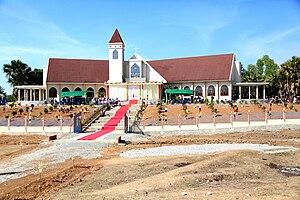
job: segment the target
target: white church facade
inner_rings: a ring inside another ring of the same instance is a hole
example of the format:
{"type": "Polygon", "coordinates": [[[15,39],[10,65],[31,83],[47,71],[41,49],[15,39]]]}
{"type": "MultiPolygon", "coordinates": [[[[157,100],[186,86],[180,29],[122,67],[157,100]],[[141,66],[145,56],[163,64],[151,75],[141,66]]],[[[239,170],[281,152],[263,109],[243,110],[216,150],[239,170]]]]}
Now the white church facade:
{"type": "MultiPolygon", "coordinates": [[[[38,93],[34,90],[34,94],[30,95],[36,86],[17,86],[18,94],[18,101],[23,101],[23,104],[33,101],[48,101],[51,99],[62,100],[61,92],[80,91],[88,91],[87,95],[91,97],[102,97],[123,100],[129,100],[133,99],[140,100],[146,99],[155,101],[165,97],[164,91],[168,88],[187,90],[193,90],[195,97],[199,96],[209,98],[214,97],[215,100],[231,100],[235,92],[239,98],[241,91],[241,63],[235,60],[235,56],[233,53],[207,56],[201,56],[147,61],[136,53],[128,60],[124,60],[125,45],[117,28],[108,43],[108,60],[73,59],[57,58],[49,58],[48,66],[43,69],[44,73],[44,82],[43,86],[38,87],[38,93]]],[[[256,86],[257,89],[259,85],[251,85],[256,86]]]]}

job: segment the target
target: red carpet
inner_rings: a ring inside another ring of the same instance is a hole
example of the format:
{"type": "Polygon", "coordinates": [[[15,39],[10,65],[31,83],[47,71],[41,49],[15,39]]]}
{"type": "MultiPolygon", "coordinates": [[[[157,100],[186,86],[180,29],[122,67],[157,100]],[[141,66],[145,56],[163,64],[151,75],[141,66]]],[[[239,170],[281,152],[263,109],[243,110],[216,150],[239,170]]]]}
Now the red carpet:
{"type": "Polygon", "coordinates": [[[111,132],[115,130],[115,128],[117,125],[125,115],[129,107],[129,105],[125,105],[120,108],[119,109],[111,119],[102,127],[100,131],[96,132],[78,139],[79,140],[93,140],[106,134],[111,132]]]}
{"type": "Polygon", "coordinates": [[[131,105],[139,103],[138,102],[138,100],[136,99],[133,99],[129,100],[129,102],[130,106],[131,105]]]}

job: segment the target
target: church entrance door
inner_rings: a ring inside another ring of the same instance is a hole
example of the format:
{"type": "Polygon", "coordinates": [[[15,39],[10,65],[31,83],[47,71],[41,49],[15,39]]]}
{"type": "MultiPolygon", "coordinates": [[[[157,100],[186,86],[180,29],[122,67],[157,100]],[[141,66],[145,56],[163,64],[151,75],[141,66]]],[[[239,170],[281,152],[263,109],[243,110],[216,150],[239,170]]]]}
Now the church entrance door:
{"type": "Polygon", "coordinates": [[[138,99],[138,86],[134,85],[129,85],[128,88],[128,97],[129,101],[131,99],[138,99]]]}

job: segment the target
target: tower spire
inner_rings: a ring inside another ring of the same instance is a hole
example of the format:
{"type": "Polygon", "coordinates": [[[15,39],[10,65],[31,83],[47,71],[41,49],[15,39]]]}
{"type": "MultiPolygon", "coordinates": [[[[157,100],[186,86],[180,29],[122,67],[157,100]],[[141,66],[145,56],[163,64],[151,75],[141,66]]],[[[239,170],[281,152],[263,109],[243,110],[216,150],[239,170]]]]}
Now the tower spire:
{"type": "Polygon", "coordinates": [[[124,45],[124,43],[117,28],[116,29],[109,42],[110,43],[123,43],[124,45]]]}

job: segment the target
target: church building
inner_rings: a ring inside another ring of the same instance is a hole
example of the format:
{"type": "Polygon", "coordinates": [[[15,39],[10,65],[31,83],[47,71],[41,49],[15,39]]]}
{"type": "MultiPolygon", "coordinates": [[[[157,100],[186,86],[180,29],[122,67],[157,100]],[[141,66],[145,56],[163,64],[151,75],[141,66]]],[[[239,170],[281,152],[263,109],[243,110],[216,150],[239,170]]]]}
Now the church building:
{"type": "Polygon", "coordinates": [[[240,94],[238,85],[241,81],[241,63],[235,60],[234,53],[215,55],[165,59],[161,60],[146,60],[137,53],[131,56],[129,60],[124,60],[125,44],[117,28],[108,43],[108,60],[75,59],[57,58],[49,58],[48,66],[44,68],[44,85],[39,87],[39,93],[32,89],[37,86],[17,86],[19,93],[19,97],[18,101],[25,101],[21,104],[31,101],[43,101],[53,99],[62,100],[61,92],[86,91],[87,96],[92,97],[102,97],[123,100],[139,100],[146,99],[155,101],[165,97],[164,90],[169,89],[194,90],[193,96],[198,97],[209,98],[214,97],[215,100],[231,100],[234,93],[240,94]]]}

